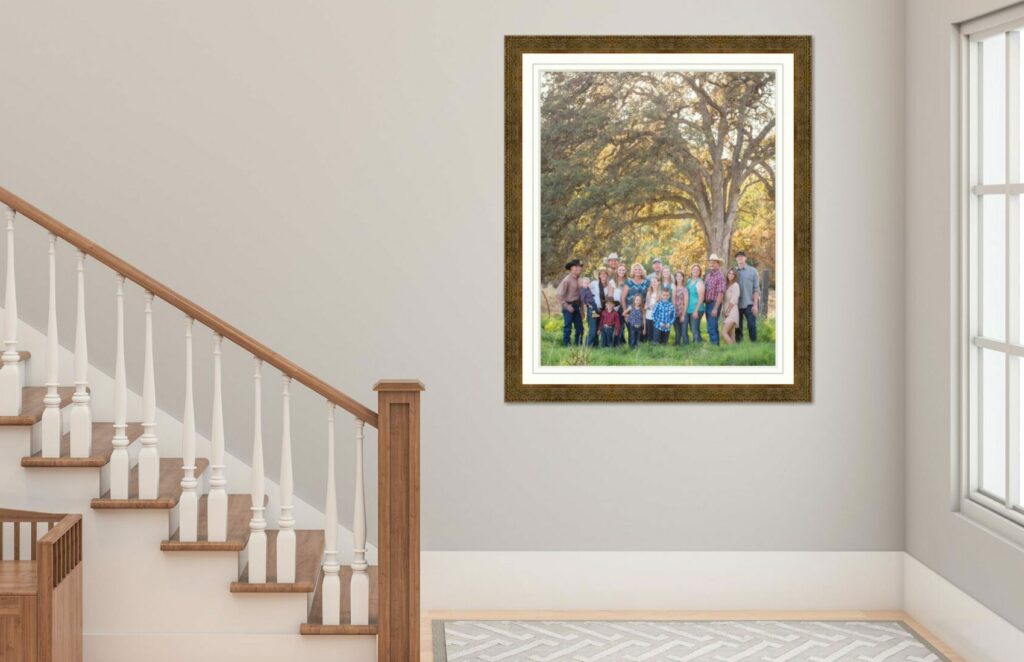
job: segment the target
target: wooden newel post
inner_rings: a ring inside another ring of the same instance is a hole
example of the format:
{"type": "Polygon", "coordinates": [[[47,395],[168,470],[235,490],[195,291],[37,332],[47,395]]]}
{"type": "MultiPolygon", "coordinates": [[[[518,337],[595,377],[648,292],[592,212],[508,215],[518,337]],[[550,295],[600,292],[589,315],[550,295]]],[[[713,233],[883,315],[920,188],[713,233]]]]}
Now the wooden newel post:
{"type": "Polygon", "coordinates": [[[420,578],[420,493],[420,393],[425,389],[421,382],[414,380],[381,380],[373,387],[378,393],[378,562],[378,662],[419,662],[420,578]]]}

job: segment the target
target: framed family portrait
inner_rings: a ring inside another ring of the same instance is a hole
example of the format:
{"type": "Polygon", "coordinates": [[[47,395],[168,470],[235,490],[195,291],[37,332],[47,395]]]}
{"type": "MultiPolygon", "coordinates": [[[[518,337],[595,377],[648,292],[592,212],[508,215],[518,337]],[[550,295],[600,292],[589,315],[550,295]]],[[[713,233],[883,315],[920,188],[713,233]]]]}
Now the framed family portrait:
{"type": "Polygon", "coordinates": [[[811,40],[804,36],[507,36],[505,46],[506,270],[505,401],[746,401],[808,402],[812,399],[811,246],[811,40]]]}

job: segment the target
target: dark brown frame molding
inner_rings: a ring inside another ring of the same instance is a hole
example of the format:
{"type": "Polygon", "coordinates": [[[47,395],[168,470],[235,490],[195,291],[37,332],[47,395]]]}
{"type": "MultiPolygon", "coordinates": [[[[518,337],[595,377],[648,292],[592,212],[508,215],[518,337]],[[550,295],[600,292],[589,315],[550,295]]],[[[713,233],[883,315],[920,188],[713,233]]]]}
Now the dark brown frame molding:
{"type": "Polygon", "coordinates": [[[623,401],[627,402],[688,401],[811,402],[812,396],[812,45],[810,36],[505,36],[505,402],[574,401],[623,401]],[[795,335],[794,344],[794,384],[779,385],[523,385],[521,374],[522,340],[522,312],[519,308],[519,293],[522,274],[522,210],[521,205],[522,141],[522,55],[528,53],[791,53],[794,57],[794,274],[795,335]]]}

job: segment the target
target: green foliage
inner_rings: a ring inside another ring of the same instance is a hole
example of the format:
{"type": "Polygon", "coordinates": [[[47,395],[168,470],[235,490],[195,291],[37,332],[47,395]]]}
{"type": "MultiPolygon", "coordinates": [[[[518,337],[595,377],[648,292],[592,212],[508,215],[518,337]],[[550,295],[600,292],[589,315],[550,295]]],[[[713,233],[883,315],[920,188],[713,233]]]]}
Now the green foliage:
{"type": "Polygon", "coordinates": [[[775,364],[775,325],[772,319],[758,320],[758,342],[751,342],[747,339],[735,345],[712,346],[707,340],[706,324],[702,322],[703,343],[675,347],[673,330],[668,345],[655,345],[648,343],[641,343],[633,350],[624,345],[612,348],[562,347],[562,317],[549,316],[542,321],[541,365],[550,366],[652,366],[656,365],[679,366],[760,366],[775,364]]]}
{"type": "Polygon", "coordinates": [[[542,321],[542,332],[556,332],[561,333],[563,326],[563,317],[553,315],[545,317],[542,321]]]}
{"type": "Polygon", "coordinates": [[[578,366],[585,366],[590,364],[591,358],[591,352],[593,348],[585,346],[571,346],[567,348],[566,361],[565,365],[578,366]]]}

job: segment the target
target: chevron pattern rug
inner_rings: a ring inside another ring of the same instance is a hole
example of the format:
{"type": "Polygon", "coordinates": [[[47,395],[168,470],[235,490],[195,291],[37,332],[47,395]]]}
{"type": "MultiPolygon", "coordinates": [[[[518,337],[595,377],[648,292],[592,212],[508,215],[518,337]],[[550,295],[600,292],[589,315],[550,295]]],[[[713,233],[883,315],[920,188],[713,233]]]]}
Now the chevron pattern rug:
{"type": "Polygon", "coordinates": [[[899,621],[773,621],[433,621],[434,662],[640,662],[950,662],[941,654],[899,621]]]}

